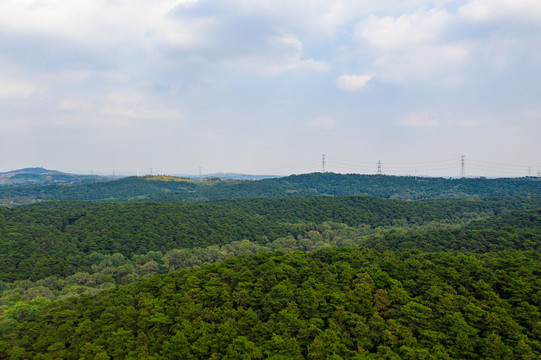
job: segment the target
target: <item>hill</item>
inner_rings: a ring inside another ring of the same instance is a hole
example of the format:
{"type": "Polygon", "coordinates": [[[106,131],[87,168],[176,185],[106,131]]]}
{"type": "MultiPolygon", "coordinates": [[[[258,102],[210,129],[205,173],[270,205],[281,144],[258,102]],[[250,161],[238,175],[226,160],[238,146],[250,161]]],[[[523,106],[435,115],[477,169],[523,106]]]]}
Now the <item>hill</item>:
{"type": "MultiPolygon", "coordinates": [[[[214,173],[208,174],[203,175],[203,178],[207,178],[214,179],[218,178],[224,180],[258,180],[283,177],[276,175],[253,175],[249,174],[229,173],[214,173]]],[[[197,179],[198,177],[194,175],[190,175],[191,178],[197,179]]]]}
{"type": "Polygon", "coordinates": [[[325,195],[368,195],[386,198],[408,200],[439,198],[463,198],[479,196],[541,196],[541,181],[536,179],[516,178],[487,179],[483,178],[469,179],[424,178],[351,174],[347,175],[328,173],[314,173],[277,178],[249,181],[242,180],[210,181],[200,181],[178,178],[172,181],[171,177],[132,177],[109,181],[94,182],[69,185],[58,185],[0,188],[0,203],[5,205],[16,204],[26,204],[39,201],[56,200],[82,200],[128,202],[154,201],[167,202],[189,202],[221,199],[271,197],[295,197],[325,195]]]}
{"type": "Polygon", "coordinates": [[[36,168],[27,168],[6,172],[0,173],[0,187],[13,186],[33,186],[46,185],[71,184],[96,181],[102,181],[106,179],[106,177],[90,175],[78,175],[65,173],[53,170],[49,170],[40,167],[36,168]]]}
{"type": "MultiPolygon", "coordinates": [[[[67,276],[80,271],[90,271],[93,263],[92,254],[112,255],[116,253],[129,259],[137,255],[144,255],[151,251],[164,253],[176,249],[204,249],[209,246],[220,246],[244,240],[263,246],[282,239],[323,239],[322,233],[336,244],[347,239],[355,245],[370,246],[379,249],[386,245],[392,249],[403,248],[403,245],[391,245],[397,242],[421,249],[455,249],[451,244],[448,234],[436,231],[421,236],[431,241],[417,240],[417,245],[411,243],[414,235],[400,233],[383,238],[376,236],[369,241],[363,237],[380,228],[416,230],[428,226],[436,228],[466,224],[472,219],[504,214],[511,210],[541,208],[541,198],[527,199],[500,198],[471,200],[436,200],[412,202],[361,196],[347,197],[324,197],[228,200],[205,203],[126,203],[50,202],[23,207],[0,208],[0,253],[4,254],[0,266],[0,280],[9,281],[30,279],[37,280],[52,276],[67,276]],[[336,231],[324,230],[324,223],[341,224],[336,231]],[[443,248],[437,237],[445,239],[443,248]]],[[[477,242],[473,232],[457,243],[474,251],[477,242]]],[[[523,249],[521,234],[514,248],[523,249]]],[[[539,245],[537,240],[532,246],[536,250],[539,245]]],[[[483,229],[491,228],[492,223],[488,223],[483,229]]],[[[492,233],[495,242],[499,235],[492,233]]],[[[519,215],[527,219],[530,215],[519,215]]]]}
{"type": "MultiPolygon", "coordinates": [[[[0,210],[0,359],[9,358],[146,358],[150,359],[209,358],[368,359],[372,358],[447,359],[477,358],[534,359],[541,354],[539,338],[541,279],[541,198],[506,197],[405,201],[363,196],[316,196],[304,197],[221,200],[201,203],[127,203],[52,201],[0,210]]],[[[158,181],[192,186],[198,182],[164,178],[146,179],[149,185],[158,181]]]]}
{"type": "Polygon", "coordinates": [[[98,294],[49,304],[46,298],[36,298],[32,302],[13,307],[0,318],[0,358],[125,359],[372,359],[533,359],[541,357],[541,343],[539,339],[541,266],[539,253],[509,252],[483,255],[409,252],[384,254],[364,249],[323,249],[310,254],[296,253],[270,253],[230,259],[220,264],[211,264],[155,277],[98,294]]]}

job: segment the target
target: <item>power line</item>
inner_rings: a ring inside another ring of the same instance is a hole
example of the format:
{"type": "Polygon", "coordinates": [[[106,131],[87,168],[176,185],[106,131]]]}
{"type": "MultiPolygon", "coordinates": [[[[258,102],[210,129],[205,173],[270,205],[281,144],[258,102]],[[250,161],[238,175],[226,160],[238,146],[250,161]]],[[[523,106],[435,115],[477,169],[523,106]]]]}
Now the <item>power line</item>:
{"type": "MultiPolygon", "coordinates": [[[[410,173],[415,170],[419,170],[422,172],[429,172],[452,168],[456,169],[456,160],[441,160],[439,161],[413,162],[390,162],[392,163],[385,162],[386,166],[386,173],[405,173],[409,172],[410,173]]],[[[366,173],[371,173],[373,162],[361,161],[354,161],[342,159],[338,159],[333,157],[326,157],[326,165],[329,165],[333,168],[348,170],[351,170],[355,172],[366,173]]],[[[378,161],[381,167],[381,160],[378,161]]]]}
{"type": "Polygon", "coordinates": [[[326,159],[329,161],[344,163],[346,163],[354,165],[363,164],[369,165],[373,165],[373,161],[355,161],[343,159],[339,159],[332,157],[328,157],[327,155],[326,159]]]}
{"type": "MultiPolygon", "coordinates": [[[[325,172],[332,171],[341,173],[360,174],[383,174],[383,167],[385,163],[385,175],[412,175],[456,177],[477,176],[496,176],[517,177],[534,176],[541,173],[541,165],[526,165],[486,161],[468,157],[466,162],[466,156],[462,155],[454,160],[444,159],[440,160],[388,162],[384,160],[377,160],[367,161],[363,159],[355,160],[338,158],[321,154],[320,158],[315,157],[308,160],[288,164],[263,171],[256,171],[261,174],[277,174],[281,175],[290,174],[301,174],[321,171],[325,172]]],[[[115,170],[113,177],[118,177],[123,171],[115,170]]],[[[156,173],[155,169],[150,168],[150,175],[156,173]]],[[[199,178],[202,178],[202,169],[199,169],[199,178]]],[[[140,174],[139,169],[133,173],[140,174]]],[[[531,162],[535,164],[536,160],[531,162]]]]}
{"type": "Polygon", "coordinates": [[[519,176],[525,176],[526,172],[526,170],[512,169],[508,169],[489,167],[482,166],[476,165],[468,165],[467,168],[468,169],[476,171],[487,172],[494,172],[495,170],[500,174],[505,174],[519,176]]]}
{"type": "Polygon", "coordinates": [[[468,160],[472,162],[478,163],[495,166],[502,167],[522,168],[523,169],[529,166],[537,167],[541,167],[541,165],[525,164],[524,163],[518,164],[517,163],[511,164],[507,164],[491,162],[481,160],[477,160],[473,159],[475,160],[468,160]]]}
{"type": "Polygon", "coordinates": [[[317,168],[317,164],[318,160],[317,159],[313,159],[311,160],[305,161],[283,166],[265,170],[260,173],[264,174],[267,174],[279,171],[293,170],[297,170],[302,166],[309,164],[311,165],[312,169],[313,169],[317,168]]]}
{"type": "Polygon", "coordinates": [[[451,159],[453,160],[444,160],[434,161],[414,162],[386,162],[386,164],[391,165],[415,165],[420,164],[418,165],[427,164],[432,164],[451,163],[455,163],[456,159],[451,159]]]}

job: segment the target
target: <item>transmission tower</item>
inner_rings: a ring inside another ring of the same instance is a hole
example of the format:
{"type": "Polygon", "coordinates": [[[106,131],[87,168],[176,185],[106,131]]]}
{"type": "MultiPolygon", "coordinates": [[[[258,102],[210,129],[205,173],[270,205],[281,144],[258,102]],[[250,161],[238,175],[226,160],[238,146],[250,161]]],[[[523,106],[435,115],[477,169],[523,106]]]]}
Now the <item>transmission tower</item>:
{"type": "Polygon", "coordinates": [[[465,176],[465,155],[461,155],[461,178],[464,178],[465,176]]]}
{"type": "Polygon", "coordinates": [[[382,173],[381,165],[381,161],[379,159],[378,162],[377,175],[381,175],[382,173]]]}
{"type": "Polygon", "coordinates": [[[322,172],[325,173],[325,154],[322,154],[322,172]]]}
{"type": "Polygon", "coordinates": [[[202,181],[202,168],[203,167],[199,166],[199,181],[202,181]]]}

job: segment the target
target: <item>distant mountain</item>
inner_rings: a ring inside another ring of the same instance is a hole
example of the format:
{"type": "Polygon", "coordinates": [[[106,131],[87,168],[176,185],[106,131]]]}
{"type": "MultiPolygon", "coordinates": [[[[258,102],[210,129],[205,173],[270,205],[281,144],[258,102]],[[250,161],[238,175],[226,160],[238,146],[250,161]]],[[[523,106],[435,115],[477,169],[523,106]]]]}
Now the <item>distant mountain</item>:
{"type": "Polygon", "coordinates": [[[15,170],[14,170],[7,172],[0,172],[0,176],[13,176],[22,174],[37,175],[50,174],[57,173],[57,174],[62,172],[60,172],[55,170],[51,170],[45,169],[41,167],[37,167],[33,168],[26,168],[15,170]]]}
{"type": "Polygon", "coordinates": [[[470,179],[424,178],[389,176],[323,173],[312,173],[285,177],[250,181],[244,180],[221,180],[215,179],[204,181],[168,176],[129,177],[115,180],[87,182],[67,185],[23,186],[0,187],[0,205],[23,204],[49,200],[81,200],[127,202],[153,201],[158,202],[190,202],[222,199],[272,197],[286,197],[328,195],[334,196],[351,195],[367,195],[393,199],[410,200],[441,198],[462,198],[488,196],[510,196],[537,197],[541,196],[541,181],[535,179],[519,178],[508,178],[490,179],[480,178],[470,179]]]}
{"type": "Polygon", "coordinates": [[[27,168],[6,172],[0,173],[0,187],[23,186],[55,185],[62,184],[74,184],[78,183],[105,180],[106,178],[101,176],[87,175],[80,175],[65,173],[59,171],[46,169],[39,167],[34,168],[27,168]]]}

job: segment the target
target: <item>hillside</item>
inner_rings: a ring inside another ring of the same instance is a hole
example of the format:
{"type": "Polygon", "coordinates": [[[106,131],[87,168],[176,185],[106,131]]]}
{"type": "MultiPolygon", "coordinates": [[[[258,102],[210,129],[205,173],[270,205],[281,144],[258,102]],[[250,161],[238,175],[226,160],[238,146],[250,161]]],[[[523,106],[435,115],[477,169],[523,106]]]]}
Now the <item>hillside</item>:
{"type": "MultiPolygon", "coordinates": [[[[487,218],[513,210],[535,209],[541,207],[541,198],[527,199],[506,198],[453,200],[403,201],[361,196],[347,197],[325,197],[227,200],[205,203],[126,203],[50,202],[17,208],[0,208],[0,253],[5,254],[0,266],[0,280],[9,281],[29,279],[36,280],[52,276],[67,276],[77,272],[91,270],[93,252],[111,256],[116,253],[127,258],[158,251],[163,253],[175,249],[203,249],[209,246],[222,246],[237,241],[247,240],[262,245],[290,237],[294,239],[315,238],[315,232],[325,233],[319,227],[326,223],[341,224],[342,229],[325,235],[333,238],[335,243],[348,239],[356,245],[366,245],[379,249],[387,245],[391,249],[404,248],[394,242],[411,244],[411,237],[418,236],[434,239],[428,242],[419,240],[417,248],[438,250],[428,244],[438,244],[437,238],[448,239],[451,235],[438,229],[442,227],[459,226],[476,218],[487,218]],[[391,234],[384,241],[376,232],[371,240],[362,238],[379,228],[416,231],[414,234],[391,234]],[[425,227],[437,229],[429,235],[414,235],[425,227]]],[[[477,242],[473,239],[468,245],[466,239],[476,238],[469,235],[458,243],[473,251],[477,242]]],[[[515,248],[523,249],[521,234],[515,248]]],[[[488,223],[483,229],[493,229],[493,225],[488,223]]],[[[519,232],[513,227],[511,232],[519,232]]],[[[456,249],[448,244],[448,249],[456,249]]]]}
{"type": "Polygon", "coordinates": [[[23,169],[0,173],[0,187],[29,186],[54,185],[63,184],[72,184],[97,181],[103,181],[107,179],[103,176],[85,175],[78,175],[60,172],[53,170],[49,170],[42,168],[25,168],[23,169]]]}
{"type": "Polygon", "coordinates": [[[509,252],[483,255],[409,252],[384,254],[364,249],[322,249],[310,254],[294,253],[290,254],[272,253],[230,259],[222,263],[177,271],[91,296],[51,303],[43,297],[13,309],[0,318],[0,358],[125,359],[380,359],[535,359],[541,357],[541,343],[539,339],[541,276],[541,259],[538,253],[509,252]]]}
{"type": "Polygon", "coordinates": [[[67,185],[0,188],[5,203],[42,201],[36,204],[0,208],[0,359],[50,358],[55,359],[220,359],[465,359],[537,359],[541,354],[539,337],[541,280],[541,199],[538,180],[524,179],[424,179],[378,176],[311,174],[256,181],[203,181],[161,176],[67,185]],[[414,201],[396,200],[408,194],[416,199],[433,198],[414,201]],[[50,201],[59,198],[101,201],[50,201]],[[342,194],[373,192],[376,196],[342,194]]]}
{"type": "Polygon", "coordinates": [[[5,205],[16,204],[26,204],[38,201],[57,200],[77,200],[135,202],[147,201],[188,202],[222,199],[268,197],[294,197],[324,195],[365,195],[404,200],[439,198],[464,198],[478,196],[541,196],[541,181],[536,179],[514,178],[487,179],[483,178],[469,179],[421,178],[388,176],[323,173],[313,173],[279,178],[248,181],[238,180],[216,181],[197,181],[177,178],[173,181],[170,177],[131,177],[116,180],[67,185],[30,186],[20,187],[0,188],[0,203],[5,205]]]}

